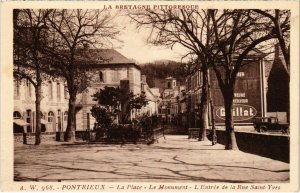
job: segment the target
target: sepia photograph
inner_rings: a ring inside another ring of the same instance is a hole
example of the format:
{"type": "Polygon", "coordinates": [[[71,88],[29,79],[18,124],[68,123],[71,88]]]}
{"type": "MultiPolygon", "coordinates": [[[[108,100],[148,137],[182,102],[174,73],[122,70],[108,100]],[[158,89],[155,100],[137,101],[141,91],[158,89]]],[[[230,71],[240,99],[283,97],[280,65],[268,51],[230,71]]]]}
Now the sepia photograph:
{"type": "MultiPolygon", "coordinates": [[[[1,99],[2,104],[11,102],[10,106],[5,107],[5,121],[10,127],[0,128],[11,141],[5,144],[10,147],[10,185],[17,183],[16,191],[198,191],[269,191],[298,190],[298,184],[292,188],[289,184],[298,180],[298,172],[292,171],[298,156],[298,141],[299,127],[297,119],[299,106],[298,87],[299,65],[298,55],[293,59],[291,52],[299,49],[299,41],[292,43],[294,25],[299,28],[299,12],[288,6],[270,8],[257,6],[245,8],[230,6],[208,7],[196,2],[158,2],[114,2],[103,2],[97,6],[87,7],[42,6],[10,7],[10,36],[11,48],[8,53],[12,57],[8,64],[10,71],[2,70],[1,95],[6,95],[2,79],[10,80],[12,91],[8,101],[1,99]],[[30,184],[44,183],[48,185],[35,186],[30,184]],[[294,155],[291,148],[297,148],[294,155]]],[[[294,8],[300,4],[293,2],[294,8]]]]}

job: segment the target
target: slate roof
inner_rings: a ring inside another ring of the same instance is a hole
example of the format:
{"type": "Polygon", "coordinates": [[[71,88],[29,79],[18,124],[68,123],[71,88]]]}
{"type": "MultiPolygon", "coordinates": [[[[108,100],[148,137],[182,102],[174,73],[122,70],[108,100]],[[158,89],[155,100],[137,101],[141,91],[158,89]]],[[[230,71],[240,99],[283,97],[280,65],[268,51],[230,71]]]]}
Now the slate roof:
{"type": "Polygon", "coordinates": [[[171,76],[168,77],[164,79],[169,80],[176,79],[171,76]]]}
{"type": "Polygon", "coordinates": [[[96,67],[105,66],[109,66],[114,67],[112,66],[129,65],[133,65],[139,69],[141,68],[137,65],[136,65],[134,61],[127,58],[117,51],[113,49],[88,49],[77,55],[77,60],[86,67],[96,67]]]}
{"type": "Polygon", "coordinates": [[[89,56],[94,59],[95,62],[97,63],[104,64],[102,63],[113,64],[124,64],[133,63],[135,62],[127,58],[120,53],[113,49],[89,49],[88,52],[89,56]]]}
{"type": "Polygon", "coordinates": [[[266,53],[265,53],[260,50],[256,48],[254,48],[246,55],[249,56],[255,57],[253,56],[260,57],[265,57],[266,55],[266,53]]]}

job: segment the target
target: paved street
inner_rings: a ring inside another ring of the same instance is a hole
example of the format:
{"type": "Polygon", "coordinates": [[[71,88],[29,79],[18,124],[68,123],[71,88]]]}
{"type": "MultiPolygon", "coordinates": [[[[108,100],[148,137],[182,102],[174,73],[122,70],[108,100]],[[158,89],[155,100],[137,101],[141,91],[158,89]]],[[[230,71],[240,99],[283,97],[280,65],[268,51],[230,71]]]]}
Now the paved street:
{"type": "Polygon", "coordinates": [[[135,145],[131,144],[123,146],[117,145],[91,144],[80,144],[74,145],[66,143],[52,142],[45,143],[39,146],[15,144],[15,180],[22,181],[30,181],[34,180],[43,181],[73,180],[78,181],[105,181],[164,182],[189,182],[193,181],[204,182],[289,182],[289,164],[267,158],[238,151],[226,151],[222,145],[211,146],[209,142],[199,142],[194,139],[188,140],[187,136],[179,135],[167,135],[165,140],[160,138],[159,142],[152,145],[135,145]]]}

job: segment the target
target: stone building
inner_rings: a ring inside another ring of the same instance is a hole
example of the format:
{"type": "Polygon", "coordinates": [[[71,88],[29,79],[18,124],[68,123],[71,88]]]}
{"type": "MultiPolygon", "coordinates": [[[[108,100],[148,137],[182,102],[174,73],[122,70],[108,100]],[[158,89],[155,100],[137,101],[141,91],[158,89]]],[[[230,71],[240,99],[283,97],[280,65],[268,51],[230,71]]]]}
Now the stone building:
{"type": "Polygon", "coordinates": [[[202,83],[202,74],[200,70],[196,70],[195,72],[186,77],[186,83],[185,81],[186,86],[184,92],[179,97],[181,108],[180,114],[180,118],[179,123],[188,128],[199,127],[199,114],[200,102],[202,83]]]}
{"type": "Polygon", "coordinates": [[[146,99],[148,102],[147,106],[143,107],[140,109],[133,109],[130,114],[131,114],[131,119],[133,119],[144,114],[151,115],[156,114],[158,110],[159,95],[155,91],[158,89],[154,88],[150,88],[146,82],[146,77],[141,75],[141,70],[139,66],[133,61],[127,58],[115,50],[113,49],[99,49],[95,50],[89,50],[90,54],[94,63],[87,65],[87,67],[92,75],[92,80],[87,92],[78,95],[76,105],[77,103],[76,124],[76,130],[84,130],[93,128],[95,120],[91,115],[90,111],[93,105],[97,104],[93,99],[92,95],[99,91],[101,88],[108,87],[127,87],[134,95],[138,95],[144,92],[146,96],[146,99]],[[96,56],[101,56],[101,59],[98,61],[96,56]]]}
{"type": "Polygon", "coordinates": [[[138,110],[133,110],[132,114],[132,118],[136,117],[136,115],[143,115],[141,114],[153,115],[158,113],[158,106],[160,101],[161,101],[160,97],[159,88],[150,88],[147,83],[146,80],[146,76],[144,75],[142,75],[141,82],[141,91],[145,93],[146,98],[148,102],[147,106],[141,108],[143,109],[139,110],[136,112],[138,110]]]}
{"type": "MultiPolygon", "coordinates": [[[[42,84],[42,98],[41,103],[42,121],[41,119],[42,127],[42,132],[52,132],[65,131],[67,125],[68,105],[68,93],[66,89],[65,81],[60,78],[55,81],[47,81],[42,84]]],[[[35,95],[35,90],[32,84],[27,80],[22,80],[14,79],[14,110],[13,114],[14,122],[14,132],[23,132],[23,126],[27,127],[27,132],[35,132],[36,128],[35,95]]]]}
{"type": "Polygon", "coordinates": [[[166,122],[171,123],[175,123],[178,119],[179,106],[179,102],[178,98],[180,94],[184,89],[186,87],[178,85],[177,86],[177,82],[175,78],[171,77],[168,77],[164,79],[164,88],[162,92],[162,100],[159,106],[159,116],[163,118],[166,122]]]}
{"type": "Polygon", "coordinates": [[[92,75],[92,79],[88,91],[78,95],[77,97],[76,106],[77,111],[76,116],[76,130],[84,130],[89,129],[94,127],[95,119],[91,115],[90,111],[93,105],[94,105],[98,102],[94,101],[92,95],[99,91],[101,88],[108,87],[121,87],[121,81],[127,82],[130,91],[132,91],[135,95],[141,93],[141,76],[140,67],[131,60],[125,57],[115,50],[113,49],[92,49],[94,50],[89,50],[89,54],[93,62],[85,66],[89,71],[92,75]]]}
{"type": "MultiPolygon", "coordinates": [[[[266,65],[266,61],[261,53],[255,53],[246,59],[248,64],[241,68],[237,76],[237,80],[235,86],[235,90],[233,104],[233,116],[236,125],[251,125],[253,117],[258,116],[265,116],[265,82],[266,78],[264,77],[265,73],[264,66],[266,65]],[[243,114],[239,112],[235,112],[235,108],[239,110],[243,109],[243,114]],[[255,112],[246,114],[246,111],[255,112]]],[[[181,101],[185,102],[186,111],[182,115],[183,124],[188,128],[198,128],[200,125],[200,104],[202,84],[202,73],[198,70],[186,78],[186,94],[181,101]]],[[[209,72],[210,95],[214,104],[214,113],[216,125],[224,125],[225,121],[225,113],[223,97],[213,70],[209,72]]],[[[211,114],[209,111],[209,119],[211,118],[211,114]]]]}
{"type": "MultiPolygon", "coordinates": [[[[157,113],[158,100],[159,96],[155,92],[156,90],[149,87],[145,81],[141,81],[141,74],[140,67],[131,60],[125,57],[115,50],[113,49],[88,49],[88,55],[90,63],[84,65],[85,70],[87,70],[91,76],[90,84],[86,92],[81,93],[77,95],[76,106],[76,131],[82,131],[91,128],[93,128],[95,121],[90,112],[92,106],[96,104],[92,96],[102,88],[106,86],[113,87],[125,86],[136,95],[141,93],[142,89],[146,94],[149,102],[147,106],[140,110],[131,112],[133,116],[146,112],[150,115],[157,113]]],[[[65,131],[67,125],[68,103],[68,93],[66,87],[65,82],[61,77],[53,81],[44,82],[42,88],[42,94],[43,98],[41,102],[42,118],[42,132],[60,132],[65,131]]],[[[14,122],[17,130],[21,132],[23,126],[27,127],[27,132],[35,132],[35,104],[34,87],[27,81],[21,81],[15,80],[14,99],[14,122]]]]}

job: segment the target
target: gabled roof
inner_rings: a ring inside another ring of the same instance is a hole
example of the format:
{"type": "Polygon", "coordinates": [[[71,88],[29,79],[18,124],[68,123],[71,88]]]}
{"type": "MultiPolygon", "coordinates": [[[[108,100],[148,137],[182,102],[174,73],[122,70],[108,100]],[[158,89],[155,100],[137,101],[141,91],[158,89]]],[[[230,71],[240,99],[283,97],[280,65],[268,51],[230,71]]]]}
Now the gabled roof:
{"type": "MultiPolygon", "coordinates": [[[[249,51],[247,55],[246,55],[244,59],[254,59],[261,58],[259,59],[266,57],[267,54],[256,48],[253,48],[253,49],[249,51]]],[[[234,59],[237,59],[239,56],[244,50],[239,50],[237,51],[232,55],[234,59]]]]}

